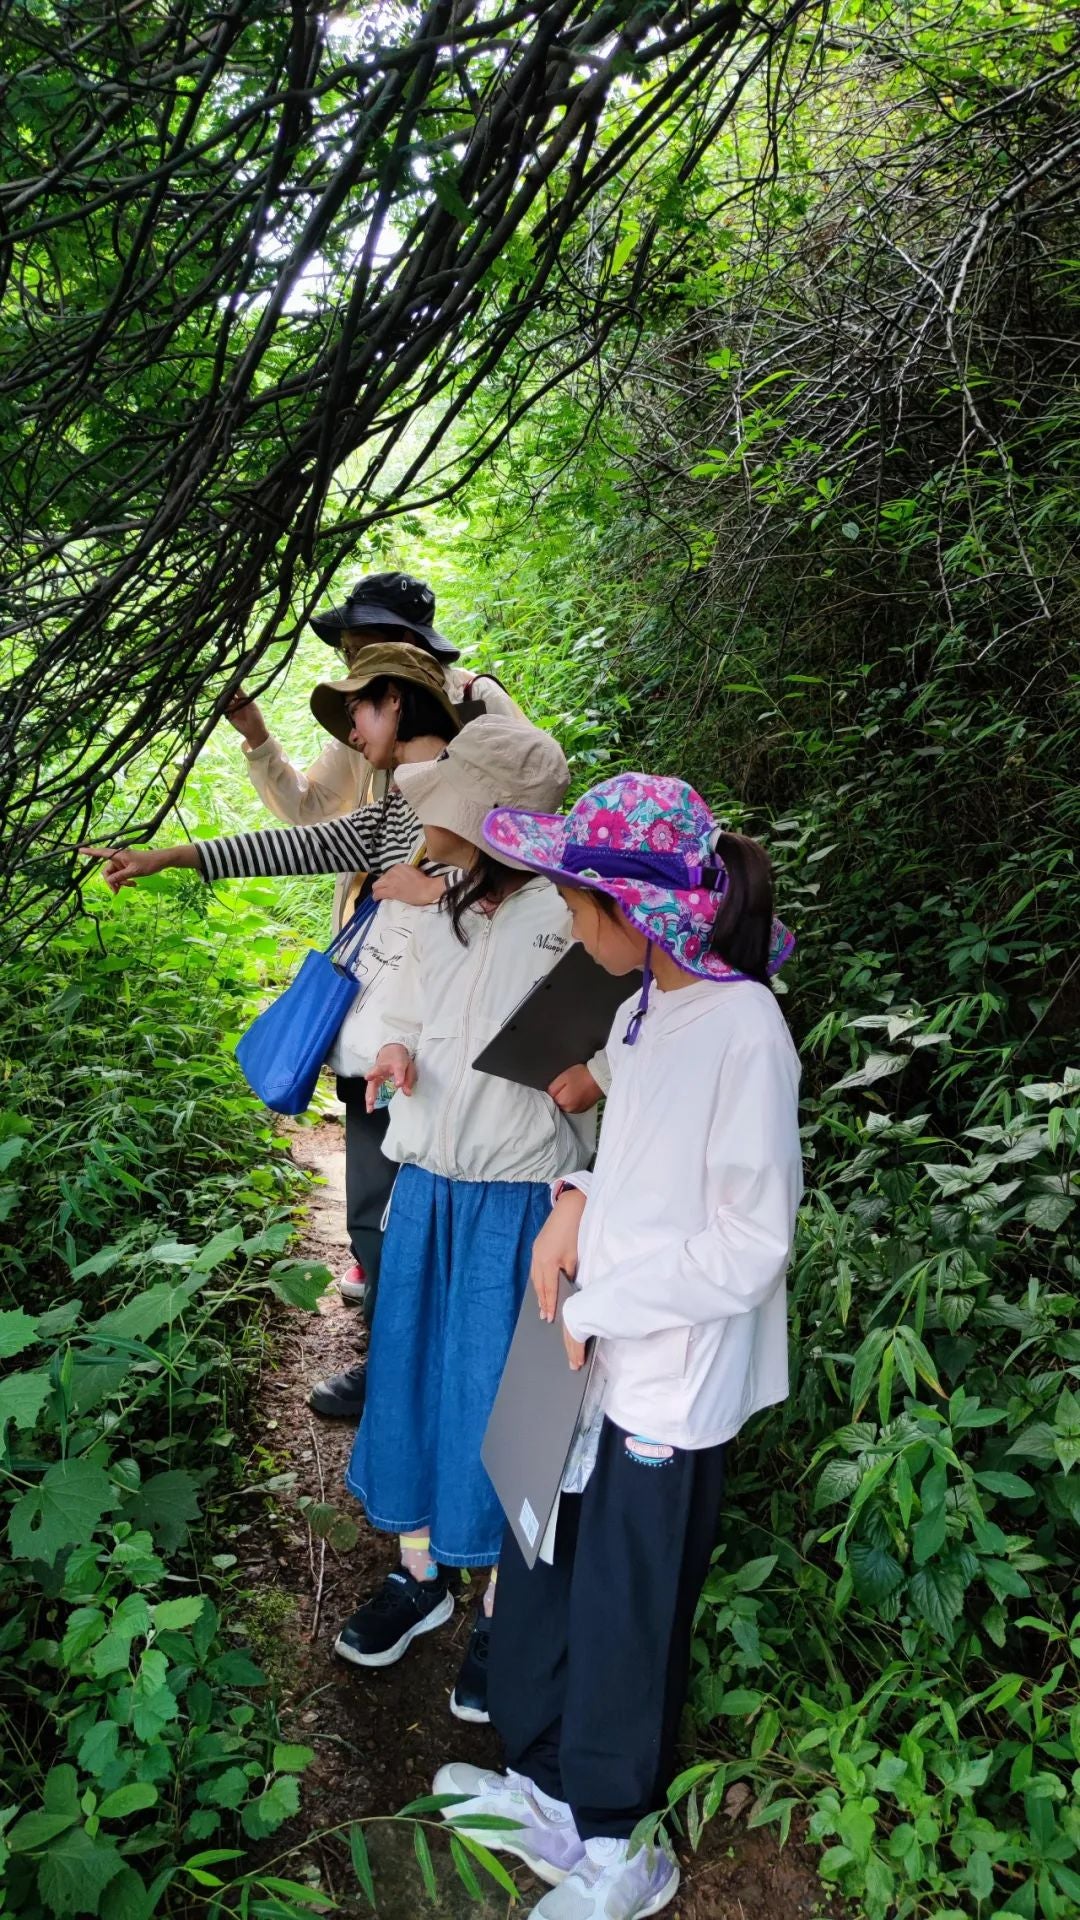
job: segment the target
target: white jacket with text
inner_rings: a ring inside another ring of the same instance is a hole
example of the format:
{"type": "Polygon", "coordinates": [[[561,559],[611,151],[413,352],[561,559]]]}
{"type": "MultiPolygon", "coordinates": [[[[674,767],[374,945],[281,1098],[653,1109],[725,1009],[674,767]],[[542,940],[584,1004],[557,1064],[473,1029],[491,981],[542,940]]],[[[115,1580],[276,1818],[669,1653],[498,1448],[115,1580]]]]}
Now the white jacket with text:
{"type": "Polygon", "coordinates": [[[570,916],[554,887],[535,878],[506,898],[491,916],[474,907],[464,916],[469,944],[461,945],[445,908],[415,909],[413,936],[381,1004],[384,1043],[402,1043],[416,1059],[417,1079],[413,1094],[393,1096],[383,1150],[390,1159],[457,1180],[551,1181],[585,1167],[592,1154],[596,1133],[595,1112],[566,1116],[545,1093],[473,1069],[472,1062],[534,985],[548,973],[570,944],[570,916]]]}

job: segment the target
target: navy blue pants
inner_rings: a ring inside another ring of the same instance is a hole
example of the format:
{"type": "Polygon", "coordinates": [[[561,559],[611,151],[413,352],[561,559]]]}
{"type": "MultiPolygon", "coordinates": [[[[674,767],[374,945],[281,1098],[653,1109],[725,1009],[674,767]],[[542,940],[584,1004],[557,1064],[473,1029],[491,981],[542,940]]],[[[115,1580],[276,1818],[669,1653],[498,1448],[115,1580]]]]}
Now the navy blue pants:
{"type": "Polygon", "coordinates": [[[501,1556],[489,1662],[489,1708],[511,1768],[530,1777],[543,1791],[570,1803],[580,1837],[628,1837],[640,1819],[665,1805],[688,1678],[693,1620],[720,1528],[724,1447],[692,1452],[662,1448],[634,1451],[634,1437],[605,1420],[595,1467],[582,1495],[562,1495],[552,1566],[538,1560],[530,1571],[508,1529],[501,1556]]]}

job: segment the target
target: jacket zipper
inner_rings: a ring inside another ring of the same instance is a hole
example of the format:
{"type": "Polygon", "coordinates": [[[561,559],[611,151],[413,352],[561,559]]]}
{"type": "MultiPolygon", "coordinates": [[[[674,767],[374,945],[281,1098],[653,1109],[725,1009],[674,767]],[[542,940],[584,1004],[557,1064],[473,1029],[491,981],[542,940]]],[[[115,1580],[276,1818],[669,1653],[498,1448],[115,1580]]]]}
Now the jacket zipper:
{"type": "MultiPolygon", "coordinates": [[[[450,1117],[464,1087],[470,1049],[469,1022],[473,1003],[488,963],[491,931],[495,915],[483,916],[484,950],[468,994],[462,1016],[461,1047],[459,1052],[457,1074],[457,1092],[448,1099],[442,1118],[439,1137],[440,1160],[443,1168],[450,1169],[450,1117]]],[[[454,1178],[453,1174],[448,1171],[445,1177],[454,1178]]]]}

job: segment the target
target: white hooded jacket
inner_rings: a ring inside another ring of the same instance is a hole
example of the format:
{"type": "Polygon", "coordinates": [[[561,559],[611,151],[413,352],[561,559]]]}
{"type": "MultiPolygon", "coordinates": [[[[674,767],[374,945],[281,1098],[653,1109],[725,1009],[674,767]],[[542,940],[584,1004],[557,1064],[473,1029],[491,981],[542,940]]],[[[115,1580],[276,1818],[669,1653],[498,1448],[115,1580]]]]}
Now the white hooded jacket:
{"type": "Polygon", "coordinates": [[[799,1060],[779,1007],[768,989],[750,981],[720,984],[705,981],[665,993],[655,989],[634,1046],[622,1044],[634,1000],[619,1010],[607,1046],[612,1082],[594,1171],[569,1177],[588,1196],[579,1232],[579,1292],[564,1308],[563,1321],[576,1340],[598,1337],[598,1362],[604,1371],[603,1410],[618,1427],[682,1449],[699,1449],[730,1440],[753,1412],[787,1397],[786,1278],[802,1186],[798,1114],[799,1060]]]}

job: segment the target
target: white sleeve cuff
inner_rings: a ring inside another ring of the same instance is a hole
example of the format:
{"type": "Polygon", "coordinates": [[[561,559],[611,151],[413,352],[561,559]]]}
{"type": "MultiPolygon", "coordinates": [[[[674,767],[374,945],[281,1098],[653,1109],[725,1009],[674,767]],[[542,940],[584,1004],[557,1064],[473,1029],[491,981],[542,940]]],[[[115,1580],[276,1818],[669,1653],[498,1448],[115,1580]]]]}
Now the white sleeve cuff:
{"type": "Polygon", "coordinates": [[[555,1204],[561,1191],[566,1188],[574,1188],[587,1197],[592,1177],[591,1171],[585,1169],[558,1177],[551,1185],[552,1204],[555,1204]]]}

